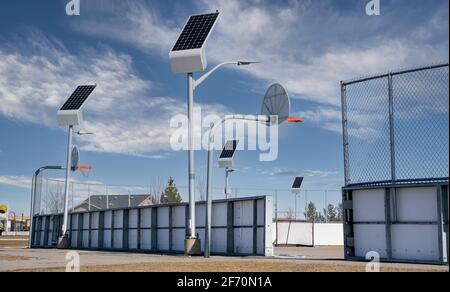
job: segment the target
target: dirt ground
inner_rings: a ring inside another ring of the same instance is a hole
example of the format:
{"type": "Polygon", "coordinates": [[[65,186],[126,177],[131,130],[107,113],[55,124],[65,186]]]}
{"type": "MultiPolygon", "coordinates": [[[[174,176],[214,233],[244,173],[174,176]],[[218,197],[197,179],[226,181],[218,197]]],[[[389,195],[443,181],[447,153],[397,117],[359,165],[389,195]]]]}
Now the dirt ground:
{"type": "Polygon", "coordinates": [[[27,247],[28,245],[28,237],[24,236],[0,236],[0,248],[5,247],[5,248],[12,247],[27,247]]]}
{"type": "MultiPolygon", "coordinates": [[[[277,260],[256,261],[248,260],[239,260],[241,261],[222,262],[210,261],[192,263],[182,262],[167,263],[163,265],[159,263],[142,263],[138,265],[134,264],[89,266],[81,268],[81,272],[365,272],[365,266],[361,264],[355,264],[351,265],[330,263],[300,262],[277,260]]],[[[380,271],[383,272],[447,272],[447,270],[437,267],[419,267],[393,266],[383,265],[380,271]]],[[[65,268],[48,268],[44,269],[31,269],[17,270],[14,272],[64,272],[65,268]]]]}
{"type": "MultiPolygon", "coordinates": [[[[344,261],[342,247],[318,247],[314,248],[296,247],[282,247],[276,249],[274,258],[250,257],[246,258],[232,257],[213,257],[207,260],[201,257],[187,258],[183,256],[176,256],[106,252],[84,251],[77,251],[80,257],[81,272],[365,272],[366,263],[344,261]]],[[[67,263],[66,258],[67,251],[57,250],[26,249],[27,241],[22,238],[0,238],[0,272],[10,271],[19,272],[64,272],[67,263]]],[[[448,266],[419,265],[405,264],[381,264],[381,272],[449,272],[448,266]]]]}

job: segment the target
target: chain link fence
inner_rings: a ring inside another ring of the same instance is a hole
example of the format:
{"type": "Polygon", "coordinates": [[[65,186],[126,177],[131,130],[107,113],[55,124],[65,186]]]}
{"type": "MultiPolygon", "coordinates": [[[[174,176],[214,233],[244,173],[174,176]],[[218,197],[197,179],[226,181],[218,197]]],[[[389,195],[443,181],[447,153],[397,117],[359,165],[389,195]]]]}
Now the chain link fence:
{"type": "MultiPolygon", "coordinates": [[[[290,190],[246,188],[232,188],[232,194],[225,196],[223,188],[214,188],[213,200],[262,196],[272,196],[274,200],[274,219],[302,220],[320,222],[334,222],[341,221],[342,214],[341,195],[341,190],[304,190],[295,194],[290,190]]],[[[123,186],[109,185],[91,182],[71,182],[69,189],[69,212],[79,212],[112,209],[151,205],[159,203],[162,194],[166,187],[164,183],[145,186],[123,186]]],[[[61,179],[53,179],[38,177],[36,186],[35,201],[33,214],[45,215],[62,213],[64,208],[64,199],[65,181],[61,179]]],[[[196,186],[196,200],[205,201],[205,186],[196,186]]],[[[186,201],[188,197],[188,187],[182,186],[176,186],[182,200],[186,201]]]]}
{"type": "Polygon", "coordinates": [[[342,82],[342,102],[344,143],[345,177],[346,186],[373,184],[402,184],[418,182],[441,181],[448,181],[449,167],[449,63],[389,73],[350,81],[342,82]]]}

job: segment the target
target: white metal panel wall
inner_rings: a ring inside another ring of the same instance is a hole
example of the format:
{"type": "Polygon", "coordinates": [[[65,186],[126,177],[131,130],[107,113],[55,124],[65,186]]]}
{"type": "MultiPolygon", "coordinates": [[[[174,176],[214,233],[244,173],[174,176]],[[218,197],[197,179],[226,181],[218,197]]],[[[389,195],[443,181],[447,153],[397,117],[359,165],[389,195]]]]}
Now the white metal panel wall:
{"type": "Polygon", "coordinates": [[[438,208],[438,194],[437,187],[418,187],[397,188],[395,192],[391,188],[390,215],[392,223],[388,229],[384,223],[386,219],[385,212],[385,197],[386,189],[366,190],[353,191],[353,219],[354,223],[353,230],[355,256],[364,258],[369,251],[377,251],[382,258],[389,258],[388,250],[391,250],[391,260],[425,261],[440,262],[439,231],[439,218],[441,212],[438,208]],[[390,237],[389,237],[386,230],[390,230],[390,237]],[[390,242],[390,248],[386,245],[390,242]]]}
{"type": "MultiPolygon", "coordinates": [[[[71,220],[69,224],[72,248],[128,250],[136,250],[168,252],[183,252],[186,233],[186,217],[188,209],[186,204],[169,206],[151,206],[144,208],[121,210],[95,211],[88,213],[74,213],[69,216],[71,220]]],[[[256,254],[265,255],[273,255],[272,238],[272,201],[270,197],[260,197],[247,199],[213,202],[212,219],[212,253],[246,255],[256,254]],[[232,230],[233,237],[227,238],[232,230]]],[[[202,243],[202,252],[204,248],[205,226],[205,203],[199,203],[196,210],[197,218],[197,230],[202,243]]],[[[42,246],[45,240],[45,222],[52,216],[42,216],[39,220],[39,230],[36,235],[40,236],[35,241],[35,245],[42,246]]],[[[51,235],[50,230],[46,232],[51,235]]]]}
{"type": "Polygon", "coordinates": [[[343,223],[314,223],[314,246],[344,246],[343,233],[343,223]]]}
{"type": "Polygon", "coordinates": [[[396,193],[397,199],[397,220],[403,222],[418,222],[437,221],[438,216],[437,203],[437,194],[436,187],[431,188],[409,188],[397,189],[396,193]]]}
{"type": "Polygon", "coordinates": [[[354,209],[353,220],[356,222],[381,222],[385,221],[385,206],[384,202],[385,194],[385,189],[376,190],[372,190],[356,191],[353,192],[353,211],[354,209]]]}
{"type": "Polygon", "coordinates": [[[277,222],[277,244],[282,245],[296,245],[313,246],[313,223],[309,222],[277,222]]]}
{"type": "Polygon", "coordinates": [[[386,225],[355,225],[354,228],[355,255],[358,257],[365,258],[368,253],[374,251],[381,255],[379,257],[385,258],[387,257],[386,242],[386,225]]]}

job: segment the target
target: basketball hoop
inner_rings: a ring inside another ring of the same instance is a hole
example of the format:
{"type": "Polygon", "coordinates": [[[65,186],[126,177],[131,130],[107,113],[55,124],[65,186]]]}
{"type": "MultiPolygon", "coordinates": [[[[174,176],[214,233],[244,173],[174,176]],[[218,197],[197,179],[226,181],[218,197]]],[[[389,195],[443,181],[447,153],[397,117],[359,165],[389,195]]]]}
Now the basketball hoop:
{"type": "Polygon", "coordinates": [[[88,177],[89,177],[93,168],[92,166],[79,166],[78,169],[83,176],[87,178],[88,177]]]}

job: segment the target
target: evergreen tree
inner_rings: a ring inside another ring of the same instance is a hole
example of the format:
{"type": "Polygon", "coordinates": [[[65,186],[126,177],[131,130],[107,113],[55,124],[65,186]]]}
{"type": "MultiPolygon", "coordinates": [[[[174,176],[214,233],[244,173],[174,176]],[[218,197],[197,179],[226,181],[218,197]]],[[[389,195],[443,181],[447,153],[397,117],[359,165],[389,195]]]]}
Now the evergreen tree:
{"type": "Polygon", "coordinates": [[[174,204],[181,203],[182,201],[181,195],[179,193],[173,178],[171,176],[170,178],[167,185],[167,186],[161,196],[160,200],[161,204],[174,204]]]}

